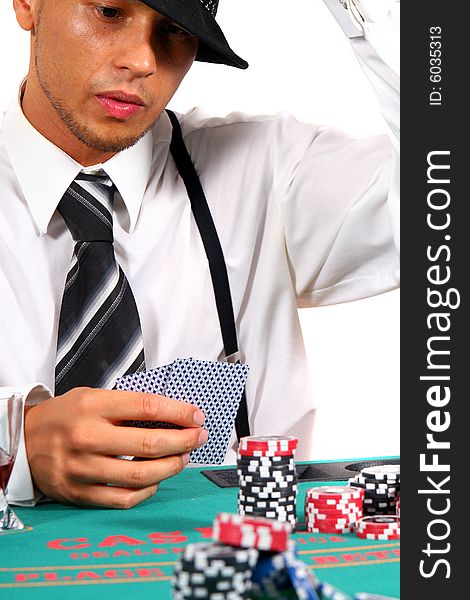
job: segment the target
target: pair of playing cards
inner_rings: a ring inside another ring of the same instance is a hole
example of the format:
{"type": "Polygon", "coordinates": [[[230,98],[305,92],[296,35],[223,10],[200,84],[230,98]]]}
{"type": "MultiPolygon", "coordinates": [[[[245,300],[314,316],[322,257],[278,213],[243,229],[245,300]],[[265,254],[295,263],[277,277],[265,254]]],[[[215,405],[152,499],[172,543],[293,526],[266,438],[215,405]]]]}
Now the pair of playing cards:
{"type": "MultiPolygon", "coordinates": [[[[227,451],[239,405],[246,384],[249,368],[246,364],[199,360],[192,358],[179,358],[170,364],[147,371],[135,373],[118,379],[115,386],[119,390],[138,391],[159,394],[178,400],[188,402],[199,407],[206,416],[204,427],[209,433],[208,443],[190,453],[190,462],[200,464],[222,464],[227,451]]],[[[126,425],[142,426],[156,428],[174,428],[178,426],[166,423],[142,421],[138,422],[127,422],[126,425]]]]}

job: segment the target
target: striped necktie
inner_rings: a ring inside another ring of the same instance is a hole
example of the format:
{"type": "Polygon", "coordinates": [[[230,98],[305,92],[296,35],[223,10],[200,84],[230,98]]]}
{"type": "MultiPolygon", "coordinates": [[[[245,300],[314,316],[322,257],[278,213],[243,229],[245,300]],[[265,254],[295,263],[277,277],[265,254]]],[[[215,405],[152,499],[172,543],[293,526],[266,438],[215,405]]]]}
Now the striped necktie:
{"type": "Polygon", "coordinates": [[[98,388],[112,388],[118,377],[145,369],[145,362],[140,321],[134,297],[127,279],[114,257],[112,207],[116,187],[103,170],[92,176],[81,172],[67,190],[58,205],[58,211],[62,216],[75,242],[72,264],[66,279],[59,324],[55,379],[55,394],[60,395],[73,388],[83,386],[98,388]]]}

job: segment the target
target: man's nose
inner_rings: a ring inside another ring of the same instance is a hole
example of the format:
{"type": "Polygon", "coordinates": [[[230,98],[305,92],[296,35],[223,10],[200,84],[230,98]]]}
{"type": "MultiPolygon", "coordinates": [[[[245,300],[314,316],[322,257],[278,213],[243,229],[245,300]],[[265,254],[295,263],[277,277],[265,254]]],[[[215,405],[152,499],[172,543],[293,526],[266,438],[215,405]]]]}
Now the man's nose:
{"type": "Polygon", "coordinates": [[[126,40],[122,47],[119,49],[115,59],[115,66],[120,69],[128,70],[134,77],[147,77],[154,74],[157,69],[157,60],[155,48],[153,27],[142,28],[138,31],[130,31],[126,36],[126,40]]]}

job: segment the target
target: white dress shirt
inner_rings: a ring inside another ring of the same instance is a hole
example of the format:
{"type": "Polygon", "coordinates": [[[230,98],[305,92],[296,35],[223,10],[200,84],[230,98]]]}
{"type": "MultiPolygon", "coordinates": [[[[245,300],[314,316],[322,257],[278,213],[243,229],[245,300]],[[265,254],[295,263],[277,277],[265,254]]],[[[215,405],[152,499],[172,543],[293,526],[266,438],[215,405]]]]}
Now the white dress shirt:
{"type": "MultiPolygon", "coordinates": [[[[180,117],[185,141],[200,177],[224,252],[230,282],[242,361],[251,366],[246,391],[251,430],[256,435],[282,434],[299,436],[298,460],[309,459],[314,408],[297,308],[347,302],[394,289],[398,284],[397,219],[397,183],[390,185],[395,165],[393,146],[384,135],[355,141],[338,130],[300,123],[286,112],[273,117],[232,114],[225,118],[202,119],[197,108],[180,117]]],[[[0,120],[0,337],[0,393],[18,391],[33,404],[53,394],[58,323],[65,278],[71,263],[74,241],[56,208],[67,187],[83,167],[32,128],[16,99],[0,120]]],[[[141,320],[147,368],[153,368],[183,356],[209,360],[223,360],[223,346],[207,260],[185,188],[169,152],[172,126],[164,113],[149,133],[134,146],[101,165],[119,189],[114,207],[115,254],[132,287],[141,320]]],[[[9,486],[9,500],[14,503],[34,503],[34,492],[22,438],[9,486]]],[[[397,103],[392,91],[379,82],[386,119],[398,125],[397,103]]],[[[235,435],[225,461],[235,463],[235,435]]]]}

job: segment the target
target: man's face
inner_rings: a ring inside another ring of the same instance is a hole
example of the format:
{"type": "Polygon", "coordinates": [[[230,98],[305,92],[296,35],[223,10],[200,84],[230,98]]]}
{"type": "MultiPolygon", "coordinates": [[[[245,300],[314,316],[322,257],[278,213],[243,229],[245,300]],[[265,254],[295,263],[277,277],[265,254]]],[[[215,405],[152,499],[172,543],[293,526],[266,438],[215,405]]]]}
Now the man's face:
{"type": "Polygon", "coordinates": [[[111,155],[132,145],[152,126],[175,92],[193,62],[197,51],[198,41],[176,24],[137,0],[31,0],[31,5],[36,7],[35,22],[32,40],[32,61],[25,95],[24,108],[26,115],[43,134],[79,161],[82,155],[88,156],[88,162],[96,160],[95,155],[111,155]]]}

